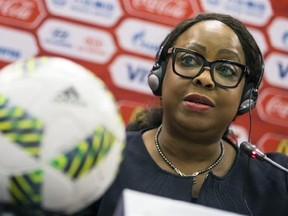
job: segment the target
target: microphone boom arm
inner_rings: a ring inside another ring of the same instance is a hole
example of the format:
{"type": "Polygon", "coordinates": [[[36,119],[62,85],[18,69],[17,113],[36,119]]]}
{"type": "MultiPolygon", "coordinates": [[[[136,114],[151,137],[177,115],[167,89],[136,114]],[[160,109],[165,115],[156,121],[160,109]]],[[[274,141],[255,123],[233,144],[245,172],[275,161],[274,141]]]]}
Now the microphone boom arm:
{"type": "Polygon", "coordinates": [[[244,152],[250,157],[256,159],[257,159],[268,162],[269,163],[275,167],[287,173],[288,173],[288,169],[283,166],[279,164],[267,157],[267,155],[262,152],[258,149],[257,150],[256,146],[249,142],[248,142],[245,141],[240,144],[240,149],[244,152]]]}

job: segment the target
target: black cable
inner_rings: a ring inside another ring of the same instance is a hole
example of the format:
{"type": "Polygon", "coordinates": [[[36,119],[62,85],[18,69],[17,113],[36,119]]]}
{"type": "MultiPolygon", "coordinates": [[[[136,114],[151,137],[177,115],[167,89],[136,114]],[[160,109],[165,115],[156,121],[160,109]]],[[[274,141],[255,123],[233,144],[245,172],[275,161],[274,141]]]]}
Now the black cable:
{"type": "MultiPolygon", "coordinates": [[[[250,216],[253,216],[253,214],[250,209],[246,199],[246,185],[248,181],[249,175],[245,175],[245,178],[243,186],[243,192],[244,202],[245,206],[248,211],[250,216]]],[[[250,159],[248,156],[248,159],[245,172],[247,174],[249,173],[250,163],[250,159]]]]}
{"type": "MultiPolygon", "coordinates": [[[[245,178],[243,186],[243,195],[245,207],[246,207],[248,211],[250,216],[253,216],[253,214],[250,209],[246,199],[246,186],[248,182],[249,178],[250,161],[250,157],[248,157],[248,159],[245,172],[245,178]]],[[[249,128],[248,137],[248,141],[251,142],[251,138],[252,124],[252,106],[251,101],[252,95],[252,91],[250,92],[249,107],[249,128]]]]}
{"type": "Polygon", "coordinates": [[[249,99],[250,97],[249,102],[249,128],[248,137],[248,141],[251,142],[252,125],[252,106],[251,102],[252,98],[251,100],[252,96],[252,90],[250,93],[249,99]]]}

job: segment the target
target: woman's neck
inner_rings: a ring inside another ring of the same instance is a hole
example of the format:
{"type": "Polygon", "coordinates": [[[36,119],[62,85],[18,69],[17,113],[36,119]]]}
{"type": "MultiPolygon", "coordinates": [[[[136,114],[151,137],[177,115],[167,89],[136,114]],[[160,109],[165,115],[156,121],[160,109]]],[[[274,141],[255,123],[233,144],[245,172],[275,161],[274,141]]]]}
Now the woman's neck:
{"type": "Polygon", "coordinates": [[[214,137],[210,134],[206,133],[202,134],[198,132],[196,134],[192,132],[185,132],[187,131],[182,132],[175,129],[168,129],[163,125],[158,135],[159,144],[163,151],[167,152],[167,154],[176,159],[181,157],[181,161],[190,162],[201,162],[211,159],[209,158],[215,159],[220,153],[220,147],[221,135],[215,136],[214,137]]]}

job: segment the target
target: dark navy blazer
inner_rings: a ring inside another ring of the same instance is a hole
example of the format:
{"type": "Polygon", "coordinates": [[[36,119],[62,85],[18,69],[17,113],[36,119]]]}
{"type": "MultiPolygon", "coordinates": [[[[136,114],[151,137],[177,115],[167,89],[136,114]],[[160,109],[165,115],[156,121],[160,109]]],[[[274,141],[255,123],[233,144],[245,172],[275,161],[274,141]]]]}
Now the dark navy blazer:
{"type": "MultiPolygon", "coordinates": [[[[218,177],[210,172],[202,186],[198,199],[193,201],[192,197],[193,177],[182,177],[163,170],[153,161],[146,148],[141,137],[142,132],[128,132],[126,146],[124,152],[124,159],[121,165],[119,174],[111,187],[107,192],[102,200],[98,216],[108,216],[113,214],[122,191],[125,188],[165,197],[188,202],[195,202],[202,205],[246,215],[261,216],[288,216],[288,175],[266,162],[250,158],[235,146],[237,153],[235,161],[230,171],[223,177],[218,177]]],[[[288,156],[278,153],[267,153],[268,157],[288,168],[288,156]]]]}

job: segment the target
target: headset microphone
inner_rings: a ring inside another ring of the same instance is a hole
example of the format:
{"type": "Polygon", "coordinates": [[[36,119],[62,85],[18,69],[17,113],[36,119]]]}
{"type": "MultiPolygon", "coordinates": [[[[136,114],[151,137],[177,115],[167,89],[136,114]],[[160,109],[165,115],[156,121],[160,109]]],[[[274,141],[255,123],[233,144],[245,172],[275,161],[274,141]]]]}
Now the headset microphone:
{"type": "Polygon", "coordinates": [[[269,163],[275,167],[287,173],[288,173],[288,169],[279,164],[267,157],[267,155],[262,152],[258,149],[257,150],[256,146],[249,142],[248,142],[245,141],[240,144],[240,149],[244,152],[250,157],[256,159],[257,159],[268,162],[269,163]]]}

